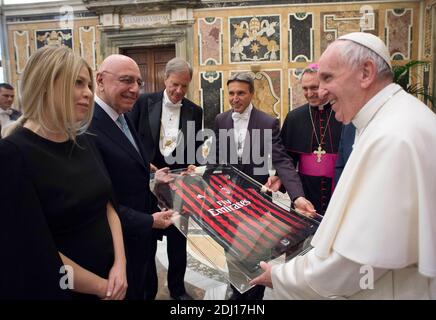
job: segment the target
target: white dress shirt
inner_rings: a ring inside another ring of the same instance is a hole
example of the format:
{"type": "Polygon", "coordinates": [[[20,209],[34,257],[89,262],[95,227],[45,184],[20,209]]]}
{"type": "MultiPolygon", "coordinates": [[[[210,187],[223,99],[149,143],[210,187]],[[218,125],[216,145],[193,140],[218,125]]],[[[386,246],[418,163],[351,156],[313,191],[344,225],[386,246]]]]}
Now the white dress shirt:
{"type": "Polygon", "coordinates": [[[10,124],[14,122],[14,121],[10,119],[10,116],[12,112],[12,109],[2,110],[4,109],[0,108],[0,126],[1,128],[5,128],[10,124]]]}
{"type": "Polygon", "coordinates": [[[121,129],[120,125],[116,122],[119,116],[119,114],[111,107],[107,104],[100,98],[96,95],[95,94],[94,100],[109,116],[117,125],[121,129]]]}
{"type": "Polygon", "coordinates": [[[167,156],[171,154],[177,145],[178,141],[180,114],[182,104],[181,101],[177,102],[176,104],[172,103],[168,97],[166,89],[163,94],[162,108],[161,123],[160,138],[159,145],[162,156],[167,156]]]}
{"type": "Polygon", "coordinates": [[[250,117],[252,109],[253,109],[253,105],[251,104],[245,109],[243,113],[239,114],[235,112],[232,113],[232,116],[234,128],[234,138],[237,149],[238,158],[242,157],[244,146],[247,130],[250,117]]]}
{"type": "Polygon", "coordinates": [[[130,129],[125,122],[125,117],[124,114],[119,114],[111,107],[100,98],[96,95],[95,94],[94,100],[109,116],[126,136],[138,152],[139,153],[140,153],[137,145],[130,130],[130,129]],[[119,117],[124,118],[123,121],[126,125],[125,129],[121,124],[122,122],[118,119],[121,118],[119,117]]]}

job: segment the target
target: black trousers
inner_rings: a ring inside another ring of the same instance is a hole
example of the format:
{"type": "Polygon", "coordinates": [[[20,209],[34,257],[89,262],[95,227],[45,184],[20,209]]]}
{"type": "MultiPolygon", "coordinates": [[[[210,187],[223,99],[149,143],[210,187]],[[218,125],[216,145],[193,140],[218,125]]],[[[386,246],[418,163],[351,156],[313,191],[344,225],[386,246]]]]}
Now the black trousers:
{"type": "Polygon", "coordinates": [[[155,258],[157,247],[157,241],[162,235],[166,235],[167,239],[167,253],[169,264],[167,278],[169,291],[171,296],[174,297],[182,295],[186,292],[184,284],[184,279],[187,263],[186,238],[173,224],[164,230],[160,230],[156,232],[152,247],[152,257],[154,257],[153,261],[149,261],[146,274],[146,284],[147,282],[145,297],[146,300],[154,300],[158,290],[158,278],[156,268],[155,258]]]}
{"type": "Polygon", "coordinates": [[[255,286],[249,290],[242,294],[237,291],[233,285],[231,285],[231,287],[233,291],[233,293],[230,299],[233,300],[247,301],[254,300],[262,300],[264,295],[265,287],[260,285],[255,286]]]}

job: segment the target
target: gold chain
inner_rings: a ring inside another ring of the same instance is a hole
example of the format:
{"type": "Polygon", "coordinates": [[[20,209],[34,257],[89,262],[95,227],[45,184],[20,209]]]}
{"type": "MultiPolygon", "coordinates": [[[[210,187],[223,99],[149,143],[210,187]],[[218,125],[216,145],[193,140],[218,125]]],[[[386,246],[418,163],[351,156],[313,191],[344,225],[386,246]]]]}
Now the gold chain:
{"type": "Polygon", "coordinates": [[[315,136],[317,142],[320,148],[323,142],[326,132],[328,128],[330,119],[333,111],[333,109],[331,109],[326,125],[324,132],[321,136],[319,140],[318,137],[312,114],[311,110],[311,106],[309,104],[309,112],[311,121],[315,136]]]}

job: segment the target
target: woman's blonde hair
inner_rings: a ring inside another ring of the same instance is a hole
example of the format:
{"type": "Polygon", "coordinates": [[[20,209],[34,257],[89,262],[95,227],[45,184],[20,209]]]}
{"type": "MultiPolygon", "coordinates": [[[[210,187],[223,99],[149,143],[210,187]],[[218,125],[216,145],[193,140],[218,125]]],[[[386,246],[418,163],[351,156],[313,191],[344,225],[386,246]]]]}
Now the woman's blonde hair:
{"type": "Polygon", "coordinates": [[[40,125],[42,130],[50,132],[50,131],[67,134],[70,140],[75,141],[76,136],[86,131],[91,121],[93,112],[93,96],[90,100],[90,107],[88,112],[84,119],[79,122],[75,120],[74,90],[76,81],[83,66],[88,70],[91,81],[91,91],[94,92],[94,86],[92,70],[84,59],[74,54],[72,50],[67,47],[46,46],[39,49],[31,56],[27,62],[21,78],[20,103],[23,113],[15,125],[9,126],[5,132],[5,136],[11,133],[16,127],[24,124],[26,120],[31,119],[40,125]],[[60,97],[60,105],[55,105],[55,94],[60,97]],[[58,84],[56,93],[55,91],[55,83],[58,84]]]}

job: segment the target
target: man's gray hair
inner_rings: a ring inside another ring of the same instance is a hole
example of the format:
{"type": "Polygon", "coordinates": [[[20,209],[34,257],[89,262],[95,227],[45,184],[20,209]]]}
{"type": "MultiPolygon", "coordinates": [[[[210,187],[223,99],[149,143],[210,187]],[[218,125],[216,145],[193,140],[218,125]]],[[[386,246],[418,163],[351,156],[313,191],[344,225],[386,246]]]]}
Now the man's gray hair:
{"type": "Polygon", "coordinates": [[[366,47],[349,40],[338,40],[340,41],[344,41],[345,43],[341,48],[340,54],[342,59],[344,59],[346,64],[347,64],[352,68],[359,66],[366,60],[370,59],[376,64],[377,79],[393,79],[393,73],[391,69],[384,59],[372,50],[366,47]]]}
{"type": "Polygon", "coordinates": [[[304,74],[308,73],[311,74],[318,73],[318,70],[320,70],[316,67],[308,67],[304,69],[303,70],[300,76],[300,81],[304,75],[304,74]]]}
{"type": "Polygon", "coordinates": [[[227,82],[227,86],[232,82],[238,81],[239,82],[244,82],[248,84],[250,93],[253,93],[254,91],[254,81],[253,77],[250,73],[244,72],[238,72],[231,75],[227,82]]]}
{"type": "Polygon", "coordinates": [[[187,61],[182,58],[178,57],[176,57],[172,59],[166,64],[165,72],[165,76],[166,80],[172,73],[177,73],[188,72],[190,76],[191,80],[192,78],[193,71],[191,66],[187,61]]]}

